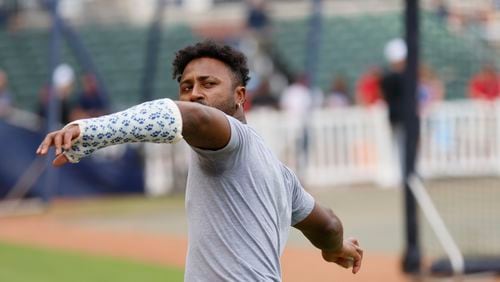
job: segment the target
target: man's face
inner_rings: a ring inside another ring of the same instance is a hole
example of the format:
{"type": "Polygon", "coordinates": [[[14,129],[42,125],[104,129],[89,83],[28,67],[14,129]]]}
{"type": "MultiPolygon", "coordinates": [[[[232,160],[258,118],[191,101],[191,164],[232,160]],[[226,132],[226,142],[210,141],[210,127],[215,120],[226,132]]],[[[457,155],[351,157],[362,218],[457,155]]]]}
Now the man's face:
{"type": "Polygon", "coordinates": [[[236,91],[233,82],[233,77],[230,68],[220,61],[212,58],[198,58],[188,63],[184,70],[179,83],[179,98],[181,101],[196,102],[201,104],[219,109],[229,115],[234,115],[237,108],[236,99],[235,95],[236,91]]]}

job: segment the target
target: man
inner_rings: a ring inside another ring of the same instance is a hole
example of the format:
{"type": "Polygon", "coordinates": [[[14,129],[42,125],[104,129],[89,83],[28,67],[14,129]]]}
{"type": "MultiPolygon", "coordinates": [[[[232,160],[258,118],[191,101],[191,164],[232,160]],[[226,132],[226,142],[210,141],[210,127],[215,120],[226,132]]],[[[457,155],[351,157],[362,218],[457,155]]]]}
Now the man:
{"type": "Polygon", "coordinates": [[[84,118],[95,117],[103,115],[107,113],[107,106],[100,91],[97,79],[95,75],[91,73],[85,73],[81,78],[82,91],[79,95],[78,99],[78,103],[71,113],[71,118],[72,120],[84,118]]]}
{"type": "Polygon", "coordinates": [[[405,41],[399,38],[395,38],[387,43],[384,50],[386,59],[389,64],[388,70],[384,74],[381,80],[381,87],[384,98],[388,106],[389,118],[390,123],[393,129],[400,128],[402,125],[404,114],[403,99],[405,94],[404,87],[404,72],[406,64],[407,48],[405,41]]]}
{"type": "Polygon", "coordinates": [[[227,46],[220,46],[210,40],[179,50],[173,63],[173,74],[179,83],[179,101],[164,99],[144,103],[121,112],[103,117],[76,121],[48,135],[37,150],[37,154],[46,155],[50,146],[56,147],[56,157],[53,163],[57,166],[76,161],[99,148],[112,144],[142,141],[172,143],[183,138],[193,148],[189,170],[186,193],[186,204],[188,219],[188,250],[185,274],[185,281],[281,281],[280,260],[291,225],[300,230],[317,247],[321,249],[323,258],[347,268],[352,267],[352,273],[359,272],[363,252],[355,239],[343,239],[342,224],[332,211],[316,204],[313,199],[301,186],[296,176],[275,157],[254,130],[247,126],[243,110],[246,92],[245,85],[249,79],[245,55],[227,46]]]}
{"type": "Polygon", "coordinates": [[[380,84],[383,97],[387,105],[388,111],[388,117],[391,128],[392,150],[392,163],[395,167],[390,170],[395,172],[394,177],[394,183],[399,183],[402,176],[401,170],[403,158],[404,122],[405,112],[404,99],[406,94],[404,72],[406,67],[407,47],[406,42],[400,38],[396,38],[391,40],[385,45],[384,54],[388,64],[388,68],[382,76],[380,84]]]}

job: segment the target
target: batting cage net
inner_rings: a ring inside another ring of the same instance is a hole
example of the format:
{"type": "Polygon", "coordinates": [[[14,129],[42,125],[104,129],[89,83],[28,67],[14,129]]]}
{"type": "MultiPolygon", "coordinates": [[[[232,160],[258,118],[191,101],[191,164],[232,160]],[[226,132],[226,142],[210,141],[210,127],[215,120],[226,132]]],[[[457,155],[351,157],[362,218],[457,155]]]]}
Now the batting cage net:
{"type": "MultiPolygon", "coordinates": [[[[500,247],[498,241],[500,232],[498,218],[500,212],[497,202],[500,191],[500,179],[493,177],[476,177],[472,178],[439,179],[425,181],[425,186],[451,236],[462,255],[464,260],[464,273],[499,271],[500,247]]],[[[445,275],[453,273],[453,268],[447,253],[433,229],[429,224],[424,215],[420,213],[422,230],[422,247],[427,259],[426,263],[432,272],[445,275]]]]}
{"type": "MultiPolygon", "coordinates": [[[[499,12],[492,1],[434,1],[430,2],[422,1],[419,13],[419,56],[417,102],[417,110],[420,120],[419,154],[416,172],[419,176],[427,199],[417,204],[418,221],[415,232],[421,235],[418,240],[421,251],[422,265],[428,270],[437,274],[451,274],[455,271],[450,261],[457,260],[452,256],[457,255],[463,262],[461,270],[466,273],[489,271],[499,272],[500,209],[497,203],[500,198],[500,146],[500,110],[497,98],[499,90],[493,90],[491,100],[486,97],[484,92],[478,90],[480,77],[490,76],[491,88],[498,82],[498,74],[495,69],[499,62],[498,39],[495,35],[499,12]],[[423,209],[431,209],[437,212],[426,216],[423,209]],[[451,240],[451,259],[448,247],[451,240]],[[449,235],[442,239],[443,232],[449,235]],[[442,219],[435,225],[436,218],[442,219]]],[[[392,57],[398,57],[397,50],[389,51],[387,45],[393,38],[405,38],[404,6],[388,0],[382,8],[368,1],[355,1],[350,8],[335,10],[345,12],[327,15],[315,29],[320,30],[316,58],[305,50],[309,47],[299,42],[308,41],[310,20],[277,21],[275,25],[274,47],[295,72],[307,71],[312,61],[314,82],[322,89],[335,89],[341,80],[351,92],[350,100],[359,105],[371,104],[373,98],[367,93],[363,79],[378,75],[382,77],[390,68],[392,57]]],[[[361,157],[366,159],[379,158],[377,150],[371,147],[370,154],[361,157]]],[[[333,138],[331,144],[348,150],[348,146],[333,138]]],[[[340,148],[336,157],[342,160],[342,153],[340,148]]],[[[405,162],[401,162],[400,171],[404,170],[405,162]]],[[[336,134],[342,134],[342,129],[337,129],[336,134]]]]}
{"type": "MultiPolygon", "coordinates": [[[[500,245],[497,241],[500,237],[499,220],[500,211],[496,203],[500,196],[499,159],[500,153],[499,140],[500,110],[499,105],[495,98],[488,100],[477,88],[480,78],[498,65],[498,48],[491,36],[491,23],[499,13],[488,9],[493,3],[479,2],[469,6],[449,2],[447,7],[441,2],[440,15],[445,15],[438,20],[423,11],[421,19],[421,81],[427,75],[424,66],[428,64],[436,71],[430,75],[442,79],[445,100],[456,99],[450,104],[433,105],[420,111],[421,133],[419,147],[419,159],[417,172],[424,179],[423,186],[426,190],[451,238],[443,240],[442,236],[444,231],[434,226],[433,219],[425,215],[422,209],[429,208],[425,205],[419,204],[419,220],[421,228],[421,243],[424,261],[430,268],[431,272],[439,274],[450,274],[457,271],[457,257],[446,243],[454,242],[463,259],[462,272],[467,273],[500,271],[500,245]]],[[[491,82],[496,81],[493,74],[491,82]]]]}

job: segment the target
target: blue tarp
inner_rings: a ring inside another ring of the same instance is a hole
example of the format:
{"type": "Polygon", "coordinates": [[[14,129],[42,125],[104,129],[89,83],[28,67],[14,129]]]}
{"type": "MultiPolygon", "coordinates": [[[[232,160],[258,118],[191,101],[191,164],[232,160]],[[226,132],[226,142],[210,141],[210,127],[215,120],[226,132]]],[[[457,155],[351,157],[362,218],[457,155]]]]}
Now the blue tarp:
{"type": "MultiPolygon", "coordinates": [[[[144,193],[143,168],[138,150],[127,147],[123,155],[118,158],[111,159],[90,157],[83,160],[77,164],[70,164],[60,168],[49,167],[35,183],[31,188],[27,196],[41,197],[45,195],[49,197],[62,196],[69,197],[117,194],[144,193]],[[53,187],[46,187],[46,178],[48,170],[56,170],[56,180],[53,187]]],[[[44,134],[18,127],[0,120],[0,198],[4,197],[37,157],[35,151],[43,138],[44,134]]]]}

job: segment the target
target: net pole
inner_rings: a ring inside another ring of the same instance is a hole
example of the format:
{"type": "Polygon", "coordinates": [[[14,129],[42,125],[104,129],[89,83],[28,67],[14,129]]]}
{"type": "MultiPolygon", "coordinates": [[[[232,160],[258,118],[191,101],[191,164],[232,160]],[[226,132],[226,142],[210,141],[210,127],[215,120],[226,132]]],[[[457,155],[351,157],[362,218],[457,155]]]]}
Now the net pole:
{"type": "Polygon", "coordinates": [[[420,126],[417,111],[417,84],[419,45],[419,0],[406,0],[405,19],[405,34],[408,51],[405,72],[405,89],[402,101],[404,109],[403,125],[404,133],[404,153],[403,176],[405,211],[406,250],[403,259],[403,271],[407,273],[419,273],[421,266],[421,253],[418,236],[417,211],[417,204],[408,184],[408,179],[415,171],[420,126]]]}
{"type": "Polygon", "coordinates": [[[463,274],[465,269],[464,258],[454,239],[449,232],[444,222],[427,192],[422,182],[414,175],[409,178],[409,187],[412,193],[415,197],[422,211],[442,246],[449,258],[454,274],[459,276],[463,274]]]}
{"type": "Polygon", "coordinates": [[[0,216],[8,216],[16,213],[18,208],[24,202],[23,199],[27,194],[36,181],[37,181],[47,167],[47,162],[43,159],[39,158],[35,158],[34,160],[9,191],[3,200],[0,201],[0,216]]]}
{"type": "Polygon", "coordinates": [[[27,194],[30,189],[45,170],[47,167],[47,163],[44,159],[36,158],[31,163],[15,184],[9,191],[5,197],[5,201],[20,200],[27,194]]]}

